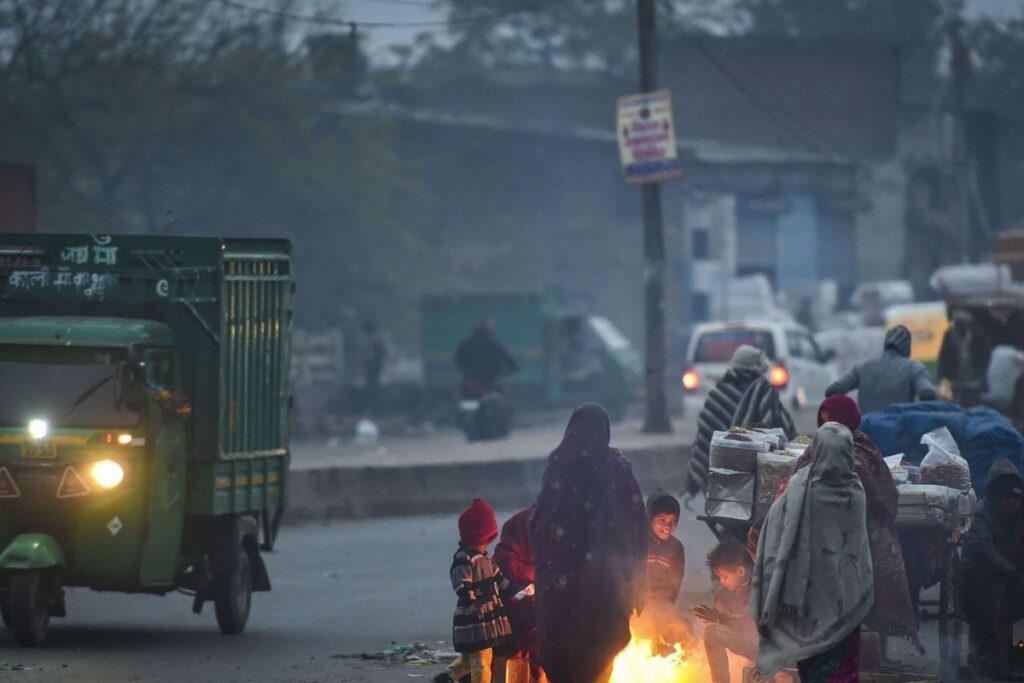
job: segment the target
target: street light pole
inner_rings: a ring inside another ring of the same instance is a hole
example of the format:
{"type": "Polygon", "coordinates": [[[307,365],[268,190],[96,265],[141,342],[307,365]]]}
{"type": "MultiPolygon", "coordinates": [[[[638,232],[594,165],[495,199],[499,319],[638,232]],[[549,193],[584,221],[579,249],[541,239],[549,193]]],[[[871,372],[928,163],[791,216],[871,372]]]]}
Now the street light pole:
{"type": "MultiPolygon", "coordinates": [[[[643,431],[650,433],[668,433],[673,429],[668,414],[666,390],[666,341],[664,295],[665,254],[660,187],[656,181],[643,184],[644,262],[645,337],[646,408],[643,431]]],[[[656,88],[656,17],[654,0],[638,0],[638,19],[641,92],[653,92],[656,88]]]]}

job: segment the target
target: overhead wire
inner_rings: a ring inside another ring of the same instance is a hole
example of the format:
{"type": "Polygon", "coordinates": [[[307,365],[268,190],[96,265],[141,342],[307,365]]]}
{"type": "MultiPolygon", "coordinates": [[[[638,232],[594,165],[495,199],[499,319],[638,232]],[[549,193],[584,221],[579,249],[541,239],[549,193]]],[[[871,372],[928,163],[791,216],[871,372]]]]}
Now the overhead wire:
{"type": "Polygon", "coordinates": [[[694,38],[693,43],[701,53],[747,100],[778,125],[788,131],[816,152],[823,154],[835,160],[840,156],[829,143],[788,114],[774,108],[749,87],[738,74],[717,55],[712,48],[699,38],[694,38]]]}

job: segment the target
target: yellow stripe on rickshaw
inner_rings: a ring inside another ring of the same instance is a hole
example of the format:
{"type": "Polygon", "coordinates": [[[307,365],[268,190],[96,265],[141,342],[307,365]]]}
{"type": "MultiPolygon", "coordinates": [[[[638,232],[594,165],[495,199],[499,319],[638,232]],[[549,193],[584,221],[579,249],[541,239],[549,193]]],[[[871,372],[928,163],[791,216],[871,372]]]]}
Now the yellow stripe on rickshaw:
{"type": "MultiPolygon", "coordinates": [[[[248,476],[238,476],[233,481],[228,477],[219,477],[216,481],[216,489],[220,490],[249,485],[263,485],[265,476],[258,474],[252,476],[251,482],[248,476]]],[[[273,473],[266,476],[266,483],[274,484],[279,483],[281,478],[279,474],[273,473]]]]}

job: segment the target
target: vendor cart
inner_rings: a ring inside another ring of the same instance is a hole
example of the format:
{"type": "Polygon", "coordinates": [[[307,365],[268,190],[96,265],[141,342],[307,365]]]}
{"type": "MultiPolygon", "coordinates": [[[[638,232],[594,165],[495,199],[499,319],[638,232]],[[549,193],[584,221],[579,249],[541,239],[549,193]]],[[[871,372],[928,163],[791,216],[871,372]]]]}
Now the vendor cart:
{"type": "MultiPolygon", "coordinates": [[[[898,487],[900,495],[896,524],[903,551],[915,612],[922,615],[922,607],[929,609],[927,615],[937,619],[942,680],[953,680],[961,660],[962,625],[958,607],[958,590],[961,568],[960,548],[962,539],[970,528],[976,501],[973,491],[964,492],[944,486],[901,483],[898,487]],[[938,601],[921,600],[921,593],[937,585],[939,589],[938,601]]],[[[787,478],[797,460],[781,453],[759,452],[752,472],[721,470],[712,479],[704,515],[697,516],[720,538],[733,537],[745,542],[751,528],[760,526],[774,498],[779,482],[787,478]]]]}
{"type": "Polygon", "coordinates": [[[795,470],[796,464],[805,446],[792,444],[786,445],[781,430],[733,430],[729,432],[715,432],[711,442],[710,466],[705,504],[705,514],[697,518],[706,523],[719,540],[735,538],[745,543],[751,527],[760,527],[778,492],[795,470]]]}
{"type": "Polygon", "coordinates": [[[940,662],[943,680],[953,680],[961,663],[962,641],[962,625],[959,608],[958,590],[961,570],[961,540],[970,528],[976,500],[973,491],[965,492],[943,486],[908,484],[899,484],[900,496],[896,524],[903,552],[912,599],[917,615],[938,619],[938,626],[940,662]],[[922,600],[921,593],[937,585],[939,589],[938,600],[922,600]]]}

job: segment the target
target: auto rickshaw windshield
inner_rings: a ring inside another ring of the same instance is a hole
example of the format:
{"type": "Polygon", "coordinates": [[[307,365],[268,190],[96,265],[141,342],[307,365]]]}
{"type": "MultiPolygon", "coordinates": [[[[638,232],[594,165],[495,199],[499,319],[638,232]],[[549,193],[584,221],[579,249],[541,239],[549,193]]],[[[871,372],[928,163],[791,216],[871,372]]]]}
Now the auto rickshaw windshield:
{"type": "Polygon", "coordinates": [[[141,417],[140,401],[125,398],[139,395],[139,373],[126,371],[125,352],[116,350],[50,349],[42,350],[28,347],[3,347],[0,364],[0,385],[5,388],[0,394],[0,427],[15,427],[29,424],[33,420],[45,420],[54,428],[123,428],[137,425],[141,417]]]}

